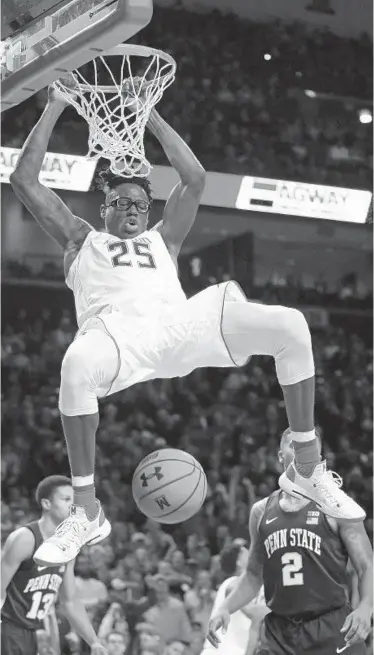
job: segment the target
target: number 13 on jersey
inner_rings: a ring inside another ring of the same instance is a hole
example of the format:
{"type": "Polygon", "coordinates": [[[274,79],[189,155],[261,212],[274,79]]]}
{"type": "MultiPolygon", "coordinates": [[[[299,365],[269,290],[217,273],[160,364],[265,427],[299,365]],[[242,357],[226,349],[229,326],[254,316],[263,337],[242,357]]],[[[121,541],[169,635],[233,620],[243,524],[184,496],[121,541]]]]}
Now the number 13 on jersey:
{"type": "Polygon", "coordinates": [[[55,593],[49,593],[45,594],[41,591],[36,591],[32,597],[32,604],[30,609],[25,618],[43,620],[48,614],[52,606],[55,599],[55,593]]]}

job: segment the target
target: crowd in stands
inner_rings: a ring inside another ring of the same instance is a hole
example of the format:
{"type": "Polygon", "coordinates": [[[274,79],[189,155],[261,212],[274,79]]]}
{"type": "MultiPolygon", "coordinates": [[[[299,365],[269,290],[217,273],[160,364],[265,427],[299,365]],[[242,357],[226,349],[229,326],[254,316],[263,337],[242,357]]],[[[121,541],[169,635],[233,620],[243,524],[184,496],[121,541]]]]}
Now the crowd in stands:
{"type": "MultiPolygon", "coordinates": [[[[359,109],[370,109],[372,93],[372,43],[366,34],[356,40],[336,36],[326,30],[310,30],[303,24],[254,23],[215,11],[208,14],[195,14],[183,9],[155,8],[153,21],[132,40],[164,50],[174,55],[178,65],[176,80],[166,91],[159,105],[161,113],[186,140],[207,170],[295,180],[339,186],[370,189],[372,182],[372,124],[361,124],[358,118],[359,109]]],[[[47,93],[42,92],[5,114],[3,121],[3,145],[20,147],[44,106],[47,93]]],[[[85,123],[73,110],[68,109],[51,139],[50,150],[84,155],[87,151],[87,131],[85,123]]],[[[146,137],[146,151],[151,163],[166,164],[161,148],[152,137],[146,137]]]]}
{"type": "MultiPolygon", "coordinates": [[[[239,262],[233,261],[234,270],[228,270],[228,266],[219,266],[203,251],[191,256],[182,256],[180,263],[180,276],[184,289],[192,293],[197,293],[210,285],[219,283],[233,278],[238,281],[249,298],[256,299],[268,304],[280,304],[292,306],[303,305],[315,305],[321,307],[366,310],[372,310],[372,293],[371,282],[365,281],[352,272],[328,283],[316,275],[300,274],[283,274],[275,270],[269,272],[266,280],[255,279],[250,280],[246,269],[242,270],[239,262]]],[[[216,253],[224,249],[218,244],[216,253]]]]}
{"type": "MultiPolygon", "coordinates": [[[[101,404],[101,420],[98,433],[96,481],[98,493],[113,524],[113,530],[109,542],[83,551],[77,560],[78,591],[103,639],[107,641],[110,655],[200,655],[204,634],[217,585],[234,570],[222,567],[218,555],[234,545],[248,542],[248,511],[255,499],[263,498],[275,489],[280,471],[277,455],[279,437],[287,425],[284,404],[271,358],[254,357],[249,366],[242,369],[199,369],[185,379],[160,380],[139,385],[111,397],[101,404]],[[146,521],[136,508],[131,493],[131,476],[139,461],[148,453],[165,445],[182,448],[196,456],[206,470],[209,486],[207,500],[198,515],[186,523],[169,527],[146,521]]],[[[69,469],[57,406],[61,358],[76,331],[70,308],[59,309],[57,301],[36,311],[29,290],[24,293],[23,308],[16,310],[16,296],[3,317],[2,354],[2,539],[17,526],[34,517],[33,491],[43,477],[56,473],[67,474],[69,469]]],[[[316,367],[316,417],[329,467],[343,476],[345,488],[368,512],[366,527],[372,539],[372,344],[351,330],[331,326],[313,332],[316,367]]],[[[60,617],[62,654],[85,653],[83,646],[60,617]]]]}
{"type": "MultiPolygon", "coordinates": [[[[262,282],[254,280],[251,285],[247,277],[242,277],[239,270],[229,271],[223,266],[218,267],[210,264],[209,259],[199,255],[187,256],[182,256],[180,262],[180,277],[183,287],[188,295],[193,295],[210,285],[219,283],[234,278],[239,282],[248,297],[252,299],[259,299],[266,304],[282,304],[291,306],[306,305],[315,305],[321,307],[372,311],[372,285],[359,278],[354,272],[350,273],[335,281],[328,284],[323,280],[314,279],[310,276],[282,275],[274,271],[267,280],[262,282]]],[[[24,280],[47,281],[51,283],[64,283],[63,269],[60,262],[56,263],[52,260],[48,260],[37,269],[31,267],[26,263],[12,259],[4,258],[2,264],[2,272],[3,280],[24,280]]]]}

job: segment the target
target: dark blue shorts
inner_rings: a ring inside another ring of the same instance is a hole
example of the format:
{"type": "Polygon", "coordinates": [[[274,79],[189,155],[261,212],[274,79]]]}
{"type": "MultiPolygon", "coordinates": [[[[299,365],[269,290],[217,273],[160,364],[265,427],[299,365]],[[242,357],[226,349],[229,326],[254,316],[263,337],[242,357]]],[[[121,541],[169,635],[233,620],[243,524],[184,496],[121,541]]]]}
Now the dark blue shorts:
{"type": "Polygon", "coordinates": [[[2,619],[1,628],[1,655],[37,655],[37,640],[35,631],[26,629],[15,625],[2,619]]]}
{"type": "Polygon", "coordinates": [[[344,606],[309,620],[302,619],[297,622],[291,619],[271,613],[266,616],[262,627],[260,642],[255,655],[334,655],[342,649],[342,655],[366,655],[366,648],[363,642],[347,648],[344,640],[344,636],[340,631],[348,614],[353,610],[348,606],[344,606]]]}

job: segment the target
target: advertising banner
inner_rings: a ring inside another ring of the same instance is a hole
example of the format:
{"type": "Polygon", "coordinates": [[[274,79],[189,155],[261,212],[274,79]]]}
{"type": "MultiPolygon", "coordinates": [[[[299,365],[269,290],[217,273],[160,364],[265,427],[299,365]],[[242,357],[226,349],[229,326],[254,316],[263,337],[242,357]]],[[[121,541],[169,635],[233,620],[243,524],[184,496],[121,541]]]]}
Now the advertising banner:
{"type": "MultiPolygon", "coordinates": [[[[47,152],[44,160],[39,178],[41,183],[50,188],[60,189],[85,192],[89,190],[96,166],[96,162],[87,160],[85,157],[53,153],[47,152]]],[[[2,147],[0,149],[0,182],[4,183],[8,183],[10,174],[13,172],[21,149],[2,147]]]]}
{"type": "Polygon", "coordinates": [[[243,177],[235,205],[237,209],[298,216],[309,218],[315,218],[365,224],[371,200],[372,192],[344,188],[281,180],[251,177],[243,177]]]}

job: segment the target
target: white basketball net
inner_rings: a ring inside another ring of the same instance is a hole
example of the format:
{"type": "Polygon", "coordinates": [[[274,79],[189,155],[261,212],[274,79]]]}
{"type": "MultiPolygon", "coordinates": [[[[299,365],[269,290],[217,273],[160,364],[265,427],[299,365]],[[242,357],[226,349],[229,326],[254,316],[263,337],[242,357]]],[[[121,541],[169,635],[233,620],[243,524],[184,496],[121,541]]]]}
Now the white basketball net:
{"type": "Polygon", "coordinates": [[[125,44],[118,46],[110,52],[91,61],[80,70],[73,70],[74,86],[60,78],[53,85],[87,122],[89,129],[88,151],[87,158],[92,159],[107,158],[110,162],[110,168],[114,174],[127,178],[135,176],[147,177],[152,168],[146,157],[144,149],[144,131],[152,109],[161,98],[165,89],[175,80],[176,63],[170,55],[150,48],[125,44]],[[134,57],[138,58],[134,66],[134,57]]]}

